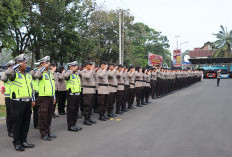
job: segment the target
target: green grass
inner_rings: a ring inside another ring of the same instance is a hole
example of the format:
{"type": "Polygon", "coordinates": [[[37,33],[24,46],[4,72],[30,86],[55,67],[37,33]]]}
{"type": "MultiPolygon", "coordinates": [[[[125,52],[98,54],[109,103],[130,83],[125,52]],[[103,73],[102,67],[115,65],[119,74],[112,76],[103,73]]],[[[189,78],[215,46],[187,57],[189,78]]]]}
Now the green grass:
{"type": "Polygon", "coordinates": [[[0,107],[0,117],[5,117],[6,115],[6,109],[5,105],[1,106],[0,107]]]}

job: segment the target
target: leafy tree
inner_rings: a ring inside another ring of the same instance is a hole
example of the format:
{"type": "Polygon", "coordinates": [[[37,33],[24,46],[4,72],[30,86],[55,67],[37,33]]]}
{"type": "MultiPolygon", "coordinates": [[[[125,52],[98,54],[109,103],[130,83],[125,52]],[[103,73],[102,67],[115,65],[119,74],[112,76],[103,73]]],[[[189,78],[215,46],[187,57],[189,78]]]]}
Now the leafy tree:
{"type": "Polygon", "coordinates": [[[19,29],[22,24],[22,18],[23,20],[26,16],[27,15],[23,8],[23,5],[21,1],[19,0],[1,0],[0,3],[0,53],[3,48],[11,48],[15,46],[16,44],[16,42],[13,37],[15,35],[13,31],[15,28],[19,29]]]}
{"type": "Polygon", "coordinates": [[[221,31],[220,29],[219,33],[213,34],[216,36],[217,40],[213,43],[214,47],[215,48],[217,49],[215,53],[214,52],[213,57],[232,57],[232,30],[229,31],[226,29],[221,25],[221,31]]]}

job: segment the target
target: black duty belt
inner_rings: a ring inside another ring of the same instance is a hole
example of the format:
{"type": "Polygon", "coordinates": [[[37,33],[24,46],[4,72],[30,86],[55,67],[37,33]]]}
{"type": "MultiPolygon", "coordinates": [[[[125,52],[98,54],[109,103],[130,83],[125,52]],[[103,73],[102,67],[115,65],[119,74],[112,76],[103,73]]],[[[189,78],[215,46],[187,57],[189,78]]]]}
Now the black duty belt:
{"type": "Polygon", "coordinates": [[[109,84],[103,84],[99,83],[99,86],[109,86],[109,84]]]}
{"type": "Polygon", "coordinates": [[[113,87],[117,87],[115,88],[119,87],[117,85],[113,85],[109,84],[109,86],[113,87]]]}
{"type": "Polygon", "coordinates": [[[124,85],[126,84],[120,83],[117,85],[124,85]]]}
{"type": "Polygon", "coordinates": [[[134,80],[140,82],[144,82],[144,80],[134,80]]]}
{"type": "Polygon", "coordinates": [[[96,88],[96,86],[82,86],[85,88],[96,88]]]}
{"type": "Polygon", "coordinates": [[[125,85],[125,87],[130,87],[130,85],[125,85]]]}
{"type": "Polygon", "coordinates": [[[131,85],[136,85],[133,83],[128,83],[131,85]]]}
{"type": "Polygon", "coordinates": [[[145,83],[149,83],[151,82],[147,82],[145,83]]]}

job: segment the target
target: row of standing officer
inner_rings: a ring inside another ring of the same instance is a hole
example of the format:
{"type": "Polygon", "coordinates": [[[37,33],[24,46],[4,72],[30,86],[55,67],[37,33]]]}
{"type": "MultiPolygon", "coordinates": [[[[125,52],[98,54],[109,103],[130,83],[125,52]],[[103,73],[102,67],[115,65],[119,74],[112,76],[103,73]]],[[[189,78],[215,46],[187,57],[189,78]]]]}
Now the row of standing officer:
{"type": "MultiPolygon", "coordinates": [[[[150,86],[152,88],[151,92],[154,99],[154,91],[159,91],[159,85],[160,80],[166,80],[161,77],[163,71],[143,69],[139,66],[135,67],[131,66],[129,69],[120,65],[118,66],[112,63],[108,66],[106,62],[101,62],[100,68],[95,68],[94,62],[86,62],[83,70],[78,72],[77,61],[68,63],[69,69],[58,76],[61,80],[65,80],[67,95],[67,122],[69,131],[78,131],[82,129],[76,125],[78,112],[81,104],[81,109],[85,125],[91,125],[97,123],[91,117],[94,106],[95,100],[97,100],[97,106],[99,114],[99,120],[105,121],[112,117],[127,111],[130,109],[136,109],[133,105],[135,96],[138,108],[149,103],[150,86]],[[116,114],[114,113],[115,103],[116,105],[116,114]]],[[[13,143],[17,151],[22,151],[26,148],[33,148],[35,145],[27,143],[27,134],[29,129],[31,110],[30,106],[33,105],[33,112],[34,126],[38,125],[43,140],[51,141],[57,135],[52,134],[50,130],[52,118],[56,102],[56,90],[55,81],[57,77],[55,74],[54,70],[49,71],[50,63],[50,57],[47,56],[40,60],[36,68],[29,73],[25,73],[26,67],[26,55],[23,54],[16,57],[15,60],[8,63],[8,67],[2,79],[5,83],[5,86],[11,88],[6,92],[7,120],[8,132],[14,139],[13,143]]],[[[175,81],[171,81],[171,84],[175,84],[175,81]]]]}

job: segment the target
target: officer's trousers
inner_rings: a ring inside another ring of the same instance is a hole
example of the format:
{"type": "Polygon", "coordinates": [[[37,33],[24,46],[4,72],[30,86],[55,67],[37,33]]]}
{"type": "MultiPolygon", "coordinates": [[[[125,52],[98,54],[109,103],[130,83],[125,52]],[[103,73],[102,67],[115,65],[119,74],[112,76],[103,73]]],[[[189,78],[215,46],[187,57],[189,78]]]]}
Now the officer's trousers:
{"type": "Polygon", "coordinates": [[[66,96],[66,91],[58,91],[58,95],[57,93],[58,99],[58,113],[64,113],[65,111],[66,96]]]}
{"type": "Polygon", "coordinates": [[[150,87],[144,87],[144,97],[146,102],[148,102],[149,98],[149,95],[150,87]]]}
{"type": "Polygon", "coordinates": [[[220,80],[220,78],[217,78],[217,86],[219,86],[220,80]]]}
{"type": "Polygon", "coordinates": [[[76,117],[78,113],[80,101],[80,95],[69,95],[68,93],[67,98],[67,121],[68,127],[75,126],[77,121],[76,117]]]}
{"type": "Polygon", "coordinates": [[[129,104],[129,94],[130,86],[129,85],[125,85],[124,90],[124,95],[123,93],[124,99],[124,104],[122,105],[126,106],[126,104],[129,104]]]}
{"type": "Polygon", "coordinates": [[[38,93],[35,93],[36,104],[37,105],[33,106],[33,119],[34,127],[38,127],[38,115],[39,107],[37,103],[38,95],[38,93]]]}
{"type": "Polygon", "coordinates": [[[103,113],[108,110],[109,100],[109,94],[98,94],[97,99],[98,107],[98,111],[99,113],[103,113]]]}
{"type": "Polygon", "coordinates": [[[130,88],[129,91],[129,97],[128,106],[131,107],[132,106],[134,102],[135,92],[135,88],[130,88]]]}
{"type": "Polygon", "coordinates": [[[83,94],[83,116],[88,116],[92,115],[92,111],[93,105],[95,102],[95,94],[83,94]]]}
{"type": "Polygon", "coordinates": [[[156,82],[158,81],[154,80],[151,80],[151,95],[152,99],[155,99],[156,95],[156,82]]]}
{"type": "Polygon", "coordinates": [[[135,87],[136,101],[138,104],[141,100],[142,88],[142,87],[135,87]]]}
{"type": "Polygon", "coordinates": [[[37,100],[37,103],[39,106],[38,119],[40,133],[42,138],[43,137],[50,134],[50,130],[52,118],[54,106],[53,103],[53,97],[47,96],[39,96],[37,100]]]}
{"type": "Polygon", "coordinates": [[[27,135],[29,130],[31,115],[32,111],[31,110],[31,102],[27,102],[11,100],[10,105],[11,109],[11,115],[13,119],[14,122],[13,127],[13,134],[14,144],[18,144],[19,142],[23,142],[27,140],[27,135]]]}
{"type": "Polygon", "coordinates": [[[6,124],[8,133],[12,133],[13,131],[13,126],[14,122],[12,118],[11,112],[12,108],[11,110],[11,106],[10,102],[11,104],[11,99],[9,97],[5,97],[6,112],[6,124]]]}
{"type": "Polygon", "coordinates": [[[124,104],[124,90],[118,90],[116,96],[116,107],[119,108],[123,106],[124,104]]]}
{"type": "Polygon", "coordinates": [[[116,92],[112,92],[114,93],[110,93],[109,96],[109,105],[108,112],[113,112],[115,103],[116,101],[116,92]]]}

